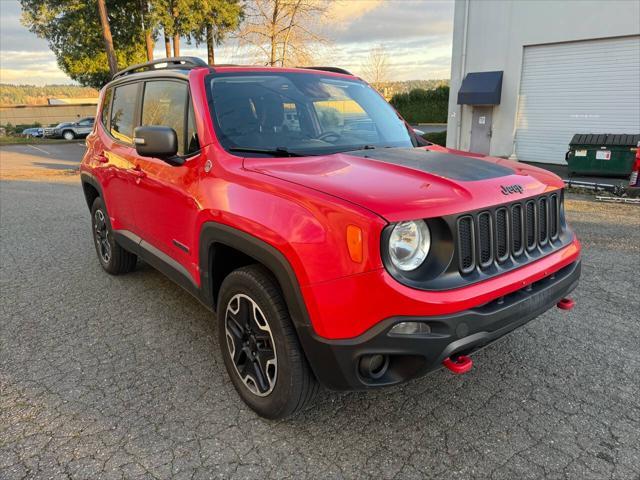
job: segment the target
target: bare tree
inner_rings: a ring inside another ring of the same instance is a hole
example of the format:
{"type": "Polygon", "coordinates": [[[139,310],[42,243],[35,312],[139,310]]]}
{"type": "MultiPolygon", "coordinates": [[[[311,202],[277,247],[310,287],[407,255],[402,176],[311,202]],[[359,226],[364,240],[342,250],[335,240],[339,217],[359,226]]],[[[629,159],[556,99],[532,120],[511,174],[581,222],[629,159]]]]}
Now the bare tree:
{"type": "Polygon", "coordinates": [[[363,77],[375,88],[380,91],[389,80],[389,66],[388,55],[384,46],[383,45],[379,45],[370,51],[367,61],[363,64],[362,69],[363,77]]]}
{"type": "Polygon", "coordinates": [[[245,7],[245,21],[239,34],[241,44],[251,46],[255,50],[256,56],[269,66],[290,66],[303,65],[311,60],[313,46],[327,41],[319,31],[324,16],[330,4],[325,0],[250,0],[245,7]]]}
{"type": "Polygon", "coordinates": [[[108,18],[105,0],[98,0],[98,7],[100,20],[102,29],[102,33],[105,45],[105,48],[109,65],[110,75],[113,76],[118,70],[118,66],[114,48],[111,31],[108,18]]]}

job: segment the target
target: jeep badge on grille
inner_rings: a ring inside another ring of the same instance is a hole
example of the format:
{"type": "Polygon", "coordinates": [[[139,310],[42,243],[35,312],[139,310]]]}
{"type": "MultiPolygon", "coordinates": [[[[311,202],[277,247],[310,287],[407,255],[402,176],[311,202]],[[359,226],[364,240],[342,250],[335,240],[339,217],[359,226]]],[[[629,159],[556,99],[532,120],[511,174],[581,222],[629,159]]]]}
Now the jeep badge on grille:
{"type": "Polygon", "coordinates": [[[523,193],[523,190],[524,191],[522,186],[517,184],[513,184],[515,185],[509,185],[507,186],[501,185],[501,192],[505,195],[509,195],[515,193],[523,193]]]}

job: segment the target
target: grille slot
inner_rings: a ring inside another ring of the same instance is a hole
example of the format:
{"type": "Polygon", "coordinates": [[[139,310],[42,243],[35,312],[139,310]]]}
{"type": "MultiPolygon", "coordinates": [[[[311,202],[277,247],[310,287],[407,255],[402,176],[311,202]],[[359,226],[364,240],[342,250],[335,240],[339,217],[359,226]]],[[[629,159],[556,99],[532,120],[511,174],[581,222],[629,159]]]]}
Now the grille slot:
{"type": "Polygon", "coordinates": [[[507,208],[499,208],[496,212],[495,220],[496,228],[495,242],[496,244],[496,257],[499,262],[505,261],[509,257],[508,234],[507,208]]]}
{"type": "Polygon", "coordinates": [[[493,247],[492,249],[493,240],[491,214],[488,212],[483,212],[478,215],[478,253],[480,266],[485,267],[491,263],[493,259],[493,247]]]}
{"type": "Polygon", "coordinates": [[[458,241],[459,261],[460,271],[463,273],[470,273],[475,267],[475,240],[474,235],[473,220],[471,216],[460,217],[458,221],[458,241]]]}
{"type": "Polygon", "coordinates": [[[558,212],[558,203],[557,196],[558,195],[554,194],[549,197],[549,235],[551,240],[557,238],[559,230],[558,221],[559,217],[558,212]]]}
{"type": "Polygon", "coordinates": [[[535,203],[532,201],[528,201],[525,206],[525,222],[526,244],[528,250],[535,248],[536,242],[536,232],[535,203]]]}
{"type": "Polygon", "coordinates": [[[560,216],[562,197],[557,192],[550,195],[541,195],[536,198],[476,213],[461,215],[457,221],[457,253],[460,273],[467,274],[477,269],[484,270],[493,265],[497,266],[510,261],[520,264],[536,258],[547,252],[550,245],[556,245],[561,233],[561,220],[560,216]]]}
{"type": "Polygon", "coordinates": [[[523,213],[521,204],[517,204],[512,206],[511,215],[512,239],[512,253],[514,256],[518,256],[522,254],[524,249],[523,231],[523,213]]]}
{"type": "Polygon", "coordinates": [[[548,241],[548,202],[546,197],[544,197],[539,200],[538,207],[539,216],[538,221],[538,233],[539,241],[540,245],[546,245],[548,241]]]}

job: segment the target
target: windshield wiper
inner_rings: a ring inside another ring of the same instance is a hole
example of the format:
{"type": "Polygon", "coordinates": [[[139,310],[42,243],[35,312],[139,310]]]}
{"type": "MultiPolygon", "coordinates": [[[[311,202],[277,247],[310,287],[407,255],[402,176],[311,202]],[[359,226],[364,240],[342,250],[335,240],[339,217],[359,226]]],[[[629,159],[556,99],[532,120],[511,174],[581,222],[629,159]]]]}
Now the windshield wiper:
{"type": "Polygon", "coordinates": [[[233,152],[258,153],[269,154],[278,157],[300,157],[309,156],[310,154],[303,153],[290,151],[284,147],[280,147],[273,149],[265,149],[245,147],[234,147],[227,150],[233,152]]]}

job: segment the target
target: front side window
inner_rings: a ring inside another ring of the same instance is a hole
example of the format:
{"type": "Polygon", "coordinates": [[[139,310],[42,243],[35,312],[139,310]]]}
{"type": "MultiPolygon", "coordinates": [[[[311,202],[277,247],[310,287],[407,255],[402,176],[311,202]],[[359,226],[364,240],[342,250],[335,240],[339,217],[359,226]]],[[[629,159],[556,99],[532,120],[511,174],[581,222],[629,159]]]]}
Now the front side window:
{"type": "Polygon", "coordinates": [[[259,150],[275,152],[284,150],[302,155],[310,155],[355,150],[367,147],[413,147],[412,138],[405,125],[393,109],[372,88],[362,81],[346,79],[321,74],[299,73],[246,72],[217,74],[209,79],[209,84],[212,116],[216,133],[223,147],[230,151],[256,150],[253,154],[260,155],[259,150]]]}
{"type": "Polygon", "coordinates": [[[131,144],[133,136],[133,131],[135,123],[135,115],[138,87],[138,83],[134,83],[121,86],[115,88],[114,95],[111,111],[110,132],[113,137],[123,142],[131,144]]]}
{"type": "Polygon", "coordinates": [[[185,131],[187,110],[188,90],[186,83],[173,81],[150,81],[145,84],[144,94],[142,108],[142,125],[149,126],[154,125],[171,127],[176,131],[178,140],[178,155],[184,155],[187,150],[185,131]]]}

